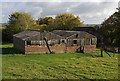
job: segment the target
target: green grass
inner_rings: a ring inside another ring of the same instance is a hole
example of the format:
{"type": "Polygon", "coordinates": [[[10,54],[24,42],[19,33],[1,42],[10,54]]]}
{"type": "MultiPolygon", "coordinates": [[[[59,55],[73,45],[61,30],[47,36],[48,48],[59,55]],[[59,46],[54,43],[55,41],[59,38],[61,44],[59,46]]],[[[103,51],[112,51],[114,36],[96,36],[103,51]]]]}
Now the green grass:
{"type": "MultiPolygon", "coordinates": [[[[14,49],[12,44],[5,44],[2,46],[4,54],[2,56],[2,78],[5,79],[118,79],[118,54],[115,55],[115,57],[110,57],[106,54],[104,52],[104,57],[93,57],[90,55],[99,55],[101,54],[93,53],[85,53],[87,54],[80,53],[76,53],[58,54],[35,54],[27,55],[19,54],[19,52],[18,51],[14,49]],[[13,53],[15,52],[16,54],[13,53]],[[10,51],[10,55],[9,53],[10,51]],[[9,49],[10,48],[12,49],[9,49]],[[5,50],[7,51],[4,51],[5,50]]],[[[99,49],[97,49],[97,52],[99,52],[99,49]]],[[[112,56],[112,53],[111,54],[112,56]]]]}

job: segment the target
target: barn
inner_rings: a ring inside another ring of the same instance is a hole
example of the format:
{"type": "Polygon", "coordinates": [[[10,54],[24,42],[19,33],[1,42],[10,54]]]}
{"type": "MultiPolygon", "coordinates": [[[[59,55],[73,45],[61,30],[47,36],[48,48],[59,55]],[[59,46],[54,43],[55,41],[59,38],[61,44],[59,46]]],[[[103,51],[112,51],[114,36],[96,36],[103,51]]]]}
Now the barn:
{"type": "Polygon", "coordinates": [[[31,30],[26,30],[28,31],[21,32],[17,34],[13,35],[13,39],[14,47],[15,48],[26,54],[37,53],[50,53],[50,51],[54,52],[55,53],[68,53],[85,52],[94,52],[96,51],[97,37],[94,35],[85,31],[70,31],[60,30],[56,30],[49,32],[45,31],[31,30]],[[46,38],[46,42],[45,40],[46,38]]]}

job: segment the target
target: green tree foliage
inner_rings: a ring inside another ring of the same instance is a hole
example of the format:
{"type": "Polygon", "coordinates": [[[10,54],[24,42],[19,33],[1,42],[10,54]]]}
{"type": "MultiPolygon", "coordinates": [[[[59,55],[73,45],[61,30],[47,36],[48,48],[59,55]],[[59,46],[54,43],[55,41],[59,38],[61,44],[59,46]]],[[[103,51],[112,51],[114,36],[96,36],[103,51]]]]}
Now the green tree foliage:
{"type": "Polygon", "coordinates": [[[96,26],[92,26],[94,27],[96,31],[100,31],[99,30],[101,26],[102,25],[94,25],[96,26]]]}
{"type": "Polygon", "coordinates": [[[37,22],[36,20],[37,24],[39,24],[40,27],[37,29],[42,30],[48,30],[49,29],[48,26],[54,22],[54,19],[51,17],[46,17],[42,18],[38,18],[37,22]]]}
{"type": "Polygon", "coordinates": [[[75,16],[71,14],[65,14],[67,13],[63,14],[59,14],[55,17],[54,22],[53,22],[48,26],[48,30],[51,30],[49,31],[54,30],[71,30],[73,27],[84,26],[82,22],[80,22],[80,18],[77,16],[76,18],[75,16]]]}
{"type": "Polygon", "coordinates": [[[43,18],[38,18],[37,22],[36,20],[37,24],[41,25],[44,24],[49,25],[54,19],[51,17],[47,17],[43,18]]]}
{"type": "Polygon", "coordinates": [[[120,9],[119,7],[118,12],[116,12],[115,17],[116,15],[115,21],[115,25],[117,29],[116,30],[116,36],[115,34],[116,38],[116,46],[120,47],[120,9]]]}
{"type": "Polygon", "coordinates": [[[3,37],[4,35],[3,40],[5,39],[9,41],[12,41],[12,38],[14,34],[24,31],[28,29],[30,29],[34,28],[35,25],[36,27],[36,23],[29,14],[25,13],[24,13],[14,12],[16,13],[11,13],[13,14],[9,15],[9,21],[7,27],[6,25],[6,29],[3,30],[3,37]]]}
{"type": "Polygon", "coordinates": [[[102,25],[100,29],[100,33],[103,35],[105,42],[105,44],[109,46],[114,46],[112,45],[116,46],[120,46],[120,42],[119,44],[120,38],[120,9],[118,9],[118,12],[116,12],[112,15],[106,20],[102,23],[102,25]]]}
{"type": "Polygon", "coordinates": [[[40,26],[40,30],[52,31],[53,30],[70,30],[74,27],[78,27],[79,26],[83,27],[84,26],[82,22],[80,22],[80,18],[77,16],[76,18],[75,16],[71,14],[65,14],[67,13],[63,14],[58,14],[55,18],[54,20],[52,17],[50,17],[38,18],[37,22],[36,20],[37,24],[41,25],[40,26]]]}

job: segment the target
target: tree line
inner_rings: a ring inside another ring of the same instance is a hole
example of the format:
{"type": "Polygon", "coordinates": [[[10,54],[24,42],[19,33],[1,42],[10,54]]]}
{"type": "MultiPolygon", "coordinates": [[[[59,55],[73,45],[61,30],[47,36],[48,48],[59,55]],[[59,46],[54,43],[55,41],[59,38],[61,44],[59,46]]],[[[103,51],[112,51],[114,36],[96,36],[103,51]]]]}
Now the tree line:
{"type": "Polygon", "coordinates": [[[67,13],[62,14],[58,14],[55,18],[54,20],[52,17],[37,18],[39,19],[35,20],[27,13],[23,12],[19,13],[21,12],[14,12],[16,13],[11,13],[13,14],[9,15],[9,19],[8,24],[5,29],[2,30],[3,41],[11,41],[11,43],[13,39],[13,35],[20,32],[25,31],[29,29],[34,30],[48,31],[57,30],[71,30],[73,27],[84,26],[83,22],[81,22],[79,17],[77,16],[76,18],[74,15],[67,13]]]}

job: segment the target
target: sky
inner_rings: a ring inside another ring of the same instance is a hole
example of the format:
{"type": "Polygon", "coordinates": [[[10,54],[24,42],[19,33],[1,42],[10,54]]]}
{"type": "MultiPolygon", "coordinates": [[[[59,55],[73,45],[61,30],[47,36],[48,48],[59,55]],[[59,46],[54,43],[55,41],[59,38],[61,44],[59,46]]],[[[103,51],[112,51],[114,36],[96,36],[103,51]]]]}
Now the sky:
{"type": "Polygon", "coordinates": [[[18,12],[25,12],[31,15],[35,20],[41,17],[49,16],[55,18],[55,17],[57,14],[68,13],[73,14],[75,16],[79,16],[81,21],[85,23],[83,24],[101,24],[101,23],[115,12],[117,11],[116,8],[118,8],[118,4],[119,0],[28,0],[30,1],[26,0],[22,1],[18,0],[2,0],[2,3],[0,3],[0,7],[1,9],[0,13],[1,13],[0,18],[0,20],[1,18],[0,23],[7,23],[8,21],[9,16],[11,13],[18,12]]]}

